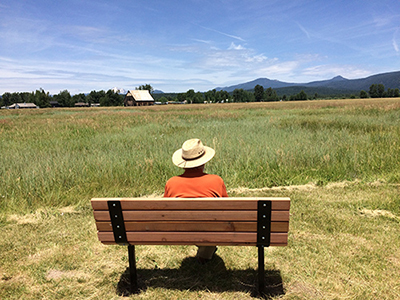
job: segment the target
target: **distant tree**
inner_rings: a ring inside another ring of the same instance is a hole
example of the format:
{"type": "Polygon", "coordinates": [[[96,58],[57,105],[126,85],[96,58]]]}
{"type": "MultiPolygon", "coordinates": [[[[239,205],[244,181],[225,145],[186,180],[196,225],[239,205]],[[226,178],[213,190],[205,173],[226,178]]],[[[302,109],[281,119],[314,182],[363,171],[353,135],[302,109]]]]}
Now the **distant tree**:
{"type": "Polygon", "coordinates": [[[224,92],[226,91],[221,91],[217,92],[216,89],[213,89],[212,91],[214,95],[215,102],[222,102],[220,101],[227,99],[225,98],[224,97],[225,93],[224,92]]]}
{"type": "Polygon", "coordinates": [[[398,88],[394,89],[388,88],[386,93],[386,97],[400,97],[400,93],[398,88]]]}
{"type": "Polygon", "coordinates": [[[233,100],[236,102],[245,102],[246,100],[245,91],[242,89],[235,89],[233,92],[233,100]]]}
{"type": "Polygon", "coordinates": [[[85,103],[87,102],[86,97],[86,95],[82,93],[78,94],[74,94],[76,95],[72,96],[72,101],[74,104],[78,103],[82,102],[80,103],[85,103]]]}
{"type": "Polygon", "coordinates": [[[86,97],[86,101],[90,106],[93,103],[100,103],[100,98],[104,97],[105,96],[105,92],[103,90],[99,91],[92,90],[86,97]]]}
{"type": "Polygon", "coordinates": [[[215,93],[214,91],[216,90],[210,90],[204,93],[204,97],[205,101],[209,102],[211,101],[215,101],[215,93]]]}
{"type": "Polygon", "coordinates": [[[274,90],[270,87],[267,90],[266,88],[265,95],[265,99],[268,101],[277,101],[278,99],[278,97],[276,91],[274,90]]]}
{"type": "Polygon", "coordinates": [[[32,97],[32,93],[26,92],[22,92],[24,93],[20,93],[21,99],[22,102],[25,103],[29,103],[33,102],[32,97]]]}
{"type": "Polygon", "coordinates": [[[50,103],[51,97],[49,96],[49,92],[45,92],[41,87],[40,90],[36,90],[36,91],[33,98],[34,100],[33,102],[38,106],[41,108],[50,107],[50,103]]]}
{"type": "Polygon", "coordinates": [[[157,100],[159,101],[157,102],[166,103],[168,102],[168,98],[167,98],[164,96],[163,96],[157,100]]]}
{"type": "Polygon", "coordinates": [[[201,92],[197,92],[197,94],[196,92],[193,98],[193,103],[202,103],[204,102],[204,98],[202,93],[201,92]]]}
{"type": "Polygon", "coordinates": [[[10,98],[11,104],[17,103],[21,103],[22,101],[21,97],[19,93],[12,93],[10,98]]]}
{"type": "Polygon", "coordinates": [[[186,100],[190,103],[194,102],[195,95],[195,91],[192,89],[191,89],[187,91],[185,95],[185,100],[186,100]]]}
{"type": "Polygon", "coordinates": [[[149,84],[144,84],[146,85],[142,85],[138,87],[136,87],[136,90],[147,90],[151,93],[149,94],[153,94],[154,90],[154,88],[149,84]]]}
{"type": "Polygon", "coordinates": [[[254,95],[255,94],[251,92],[245,91],[242,89],[235,89],[233,92],[233,101],[236,102],[252,102],[255,100],[254,95]]]}
{"type": "Polygon", "coordinates": [[[298,99],[299,98],[298,100],[308,100],[306,99],[308,98],[306,93],[302,90],[301,91],[298,95],[298,99]]]}
{"type": "Polygon", "coordinates": [[[264,98],[264,87],[260,85],[257,84],[254,88],[254,95],[255,101],[259,102],[263,100],[264,98]]]}
{"type": "Polygon", "coordinates": [[[254,102],[255,100],[254,95],[255,94],[249,91],[245,91],[246,102],[254,102]]]}
{"type": "Polygon", "coordinates": [[[378,93],[379,97],[385,97],[385,88],[383,84],[378,84],[378,93]]]}
{"type": "Polygon", "coordinates": [[[369,89],[369,94],[371,98],[377,98],[378,96],[377,86],[376,84],[372,84],[369,89]]]}
{"type": "Polygon", "coordinates": [[[385,96],[385,88],[383,84],[373,84],[370,86],[369,93],[370,97],[373,98],[380,98],[385,96]]]}
{"type": "Polygon", "coordinates": [[[220,99],[225,101],[228,100],[229,100],[230,96],[228,92],[224,90],[222,90],[216,93],[218,94],[220,99]]]}
{"type": "Polygon", "coordinates": [[[12,104],[11,101],[11,93],[7,92],[3,94],[1,100],[1,106],[8,106],[12,104]]]}
{"type": "Polygon", "coordinates": [[[301,92],[295,95],[293,95],[290,97],[290,101],[299,100],[307,100],[307,98],[308,98],[306,93],[302,90],[301,91],[301,92]]]}
{"type": "Polygon", "coordinates": [[[368,98],[368,93],[366,91],[362,90],[360,92],[360,98],[363,99],[368,98]]]}
{"type": "Polygon", "coordinates": [[[184,102],[182,101],[186,100],[186,93],[178,93],[176,100],[179,102],[184,102]]]}
{"type": "Polygon", "coordinates": [[[53,99],[58,102],[58,104],[62,107],[71,107],[75,104],[72,102],[72,98],[68,90],[63,90],[58,94],[53,96],[53,99]]]}
{"type": "Polygon", "coordinates": [[[100,105],[103,106],[122,106],[123,104],[123,96],[118,94],[119,93],[114,93],[114,91],[110,89],[110,90],[107,91],[104,96],[100,98],[100,105]]]}
{"type": "Polygon", "coordinates": [[[215,89],[207,91],[203,95],[203,100],[201,101],[214,102],[218,102],[225,101],[230,98],[228,92],[223,90],[219,91],[215,91],[217,90],[215,89]]]}

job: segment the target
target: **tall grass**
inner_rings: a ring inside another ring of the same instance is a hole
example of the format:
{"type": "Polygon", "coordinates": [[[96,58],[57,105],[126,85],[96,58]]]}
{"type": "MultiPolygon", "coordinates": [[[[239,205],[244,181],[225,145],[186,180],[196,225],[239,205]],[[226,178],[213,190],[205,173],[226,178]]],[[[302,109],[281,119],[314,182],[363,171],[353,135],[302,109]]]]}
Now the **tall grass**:
{"type": "Polygon", "coordinates": [[[297,103],[292,106],[280,107],[280,103],[256,104],[140,108],[134,109],[45,109],[38,111],[0,111],[0,198],[2,210],[19,211],[30,211],[40,207],[73,205],[85,203],[91,196],[136,196],[155,193],[162,194],[165,180],[181,171],[171,164],[171,155],[187,138],[198,137],[217,151],[216,157],[207,167],[208,172],[220,174],[226,182],[228,189],[243,186],[253,188],[309,183],[326,184],[330,182],[349,180],[400,182],[400,105],[398,100],[371,100],[367,103],[331,101],[324,101],[325,107],[321,107],[322,101],[297,103]]]}
{"type": "MultiPolygon", "coordinates": [[[[182,172],[172,165],[171,155],[187,138],[198,137],[217,151],[216,157],[207,165],[207,171],[221,175],[225,180],[229,194],[243,196],[289,196],[292,200],[288,247],[266,249],[266,275],[267,289],[272,299],[398,299],[400,295],[398,276],[400,269],[399,238],[398,231],[400,220],[400,101],[396,99],[359,100],[171,106],[137,108],[55,109],[0,111],[0,299],[117,299],[126,292],[126,270],[128,263],[126,247],[102,245],[97,239],[93,216],[89,203],[90,197],[162,194],[165,182],[169,177],[182,172]]],[[[129,295],[133,299],[251,299],[256,288],[257,251],[255,247],[219,247],[216,259],[203,266],[196,263],[194,246],[137,246],[137,255],[140,295],[129,295]]]]}

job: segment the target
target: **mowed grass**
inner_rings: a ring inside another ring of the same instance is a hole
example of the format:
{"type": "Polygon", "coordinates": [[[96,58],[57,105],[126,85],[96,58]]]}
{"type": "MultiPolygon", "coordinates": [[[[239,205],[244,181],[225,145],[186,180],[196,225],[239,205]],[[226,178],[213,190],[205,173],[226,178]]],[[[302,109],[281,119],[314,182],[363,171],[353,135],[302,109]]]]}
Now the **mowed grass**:
{"type": "MultiPolygon", "coordinates": [[[[127,248],[118,246],[104,246],[97,241],[95,226],[89,202],[91,197],[162,195],[165,180],[181,172],[171,163],[171,155],[187,138],[198,137],[217,151],[216,157],[207,165],[207,172],[222,175],[231,196],[290,196],[292,200],[289,246],[266,249],[267,289],[272,299],[400,299],[400,240],[398,236],[400,219],[400,99],[355,100],[172,106],[137,108],[50,109],[28,111],[0,111],[0,299],[117,299],[126,295],[127,248]]],[[[256,285],[257,252],[255,247],[220,247],[213,263],[200,267],[194,258],[196,247],[176,246],[137,246],[137,262],[141,294],[128,296],[134,299],[250,299],[255,297],[256,285]]]]}

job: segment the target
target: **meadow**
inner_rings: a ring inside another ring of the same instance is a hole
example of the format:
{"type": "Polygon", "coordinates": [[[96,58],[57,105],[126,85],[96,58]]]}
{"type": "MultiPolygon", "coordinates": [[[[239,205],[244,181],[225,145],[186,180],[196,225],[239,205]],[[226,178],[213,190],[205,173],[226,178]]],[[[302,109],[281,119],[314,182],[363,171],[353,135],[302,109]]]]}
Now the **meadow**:
{"type": "Polygon", "coordinates": [[[400,99],[387,99],[339,100],[260,103],[155,106],[151,107],[17,110],[0,110],[0,299],[116,299],[127,297],[134,299],[254,299],[256,287],[257,252],[255,247],[221,247],[212,263],[201,266],[194,261],[195,247],[177,246],[137,246],[137,263],[141,293],[137,295],[126,295],[127,249],[120,246],[104,246],[98,242],[90,204],[92,197],[162,195],[165,181],[180,172],[171,162],[172,153],[187,139],[197,137],[216,150],[216,156],[206,167],[206,171],[223,177],[230,196],[289,196],[292,200],[289,246],[266,249],[267,287],[270,299],[400,299],[400,240],[399,236],[400,208],[400,99]]]}

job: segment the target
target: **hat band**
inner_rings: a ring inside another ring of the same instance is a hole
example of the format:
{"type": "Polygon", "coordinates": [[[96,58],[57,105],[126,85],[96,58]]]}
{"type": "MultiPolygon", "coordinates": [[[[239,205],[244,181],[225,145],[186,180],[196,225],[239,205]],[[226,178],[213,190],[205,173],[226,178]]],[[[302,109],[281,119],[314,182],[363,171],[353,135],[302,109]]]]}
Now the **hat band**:
{"type": "Polygon", "coordinates": [[[187,161],[192,161],[200,158],[205,155],[206,152],[203,150],[201,154],[199,156],[192,158],[185,158],[182,154],[182,159],[186,160],[187,161]]]}

